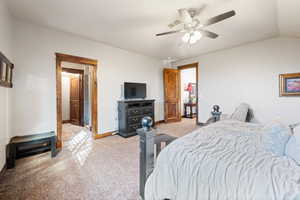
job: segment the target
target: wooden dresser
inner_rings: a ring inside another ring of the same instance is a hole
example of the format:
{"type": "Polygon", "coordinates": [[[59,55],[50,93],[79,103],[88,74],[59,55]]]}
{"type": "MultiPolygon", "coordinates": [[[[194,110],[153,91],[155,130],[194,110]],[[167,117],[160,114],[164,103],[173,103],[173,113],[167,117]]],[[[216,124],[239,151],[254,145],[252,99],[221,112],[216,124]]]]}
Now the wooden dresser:
{"type": "Polygon", "coordinates": [[[153,125],[155,121],[154,114],[154,101],[156,100],[125,100],[123,101],[118,101],[118,114],[119,126],[119,130],[118,134],[121,136],[126,138],[132,136],[137,135],[136,130],[142,127],[141,124],[141,119],[146,116],[152,117],[153,121],[153,125]]]}

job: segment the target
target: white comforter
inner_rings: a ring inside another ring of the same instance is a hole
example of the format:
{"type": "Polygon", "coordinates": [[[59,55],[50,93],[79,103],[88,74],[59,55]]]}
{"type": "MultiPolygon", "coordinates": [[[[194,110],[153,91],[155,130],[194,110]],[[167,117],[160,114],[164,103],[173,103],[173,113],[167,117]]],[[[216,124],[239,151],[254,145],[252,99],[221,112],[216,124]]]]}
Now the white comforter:
{"type": "Polygon", "coordinates": [[[159,200],[163,199],[180,200],[269,200],[296,200],[300,199],[300,167],[291,159],[287,157],[278,157],[271,153],[265,151],[262,147],[260,127],[259,125],[234,121],[222,121],[206,127],[199,129],[188,135],[176,140],[164,149],[160,154],[153,172],[146,183],[145,196],[145,200],[159,200]]]}

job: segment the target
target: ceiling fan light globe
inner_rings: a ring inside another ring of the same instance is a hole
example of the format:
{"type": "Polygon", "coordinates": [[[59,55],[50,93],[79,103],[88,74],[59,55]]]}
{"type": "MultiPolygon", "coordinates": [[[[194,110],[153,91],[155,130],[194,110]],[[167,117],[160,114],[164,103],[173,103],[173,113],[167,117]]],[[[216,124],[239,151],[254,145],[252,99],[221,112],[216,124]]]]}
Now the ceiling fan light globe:
{"type": "Polygon", "coordinates": [[[183,37],[182,36],[182,41],[186,43],[188,43],[190,39],[190,37],[191,37],[189,33],[185,33],[183,37]]]}
{"type": "Polygon", "coordinates": [[[194,38],[196,37],[191,37],[189,42],[190,44],[194,44],[200,39],[194,38]]]}
{"type": "Polygon", "coordinates": [[[193,34],[193,38],[197,39],[195,40],[200,40],[201,39],[203,35],[198,31],[195,31],[193,34]]]}

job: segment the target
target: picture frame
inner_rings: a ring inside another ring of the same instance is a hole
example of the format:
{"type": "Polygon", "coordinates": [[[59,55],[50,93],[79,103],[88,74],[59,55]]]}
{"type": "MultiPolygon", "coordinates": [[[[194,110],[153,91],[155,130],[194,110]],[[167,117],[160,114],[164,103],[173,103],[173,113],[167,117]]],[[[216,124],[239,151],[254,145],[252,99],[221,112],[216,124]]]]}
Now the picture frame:
{"type": "Polygon", "coordinates": [[[300,72],[298,73],[281,74],[280,73],[279,78],[280,96],[300,96],[300,72]]]}
{"type": "Polygon", "coordinates": [[[14,87],[13,86],[12,80],[13,78],[13,72],[14,64],[9,61],[8,58],[6,58],[4,54],[0,52],[0,86],[10,88],[14,87]]]}

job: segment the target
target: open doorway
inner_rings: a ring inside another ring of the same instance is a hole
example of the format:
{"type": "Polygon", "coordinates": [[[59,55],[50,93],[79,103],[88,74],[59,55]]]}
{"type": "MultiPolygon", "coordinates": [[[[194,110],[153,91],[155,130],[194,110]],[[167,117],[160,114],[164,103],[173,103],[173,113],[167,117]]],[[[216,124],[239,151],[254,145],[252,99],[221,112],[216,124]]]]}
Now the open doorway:
{"type": "Polygon", "coordinates": [[[68,142],[78,140],[78,138],[97,138],[97,65],[97,61],[90,59],[57,53],[56,55],[57,65],[56,63],[57,83],[57,147],[61,148],[64,142],[68,142]]]}
{"type": "Polygon", "coordinates": [[[187,121],[194,123],[199,124],[198,117],[198,75],[199,77],[198,68],[198,63],[194,63],[174,68],[168,68],[164,69],[163,73],[164,81],[164,107],[165,113],[164,122],[168,123],[171,122],[178,122],[182,120],[187,121]]]}
{"type": "Polygon", "coordinates": [[[196,122],[194,123],[198,123],[198,63],[194,63],[192,64],[185,65],[183,66],[179,66],[178,68],[180,75],[180,95],[181,117],[185,119],[186,120],[191,120],[196,122]]]}
{"type": "Polygon", "coordinates": [[[89,133],[89,130],[91,130],[91,123],[90,121],[91,117],[90,112],[91,108],[90,83],[90,66],[68,62],[62,62],[62,125],[62,133],[63,141],[67,141],[74,137],[77,134],[82,131],[89,133]]]}

